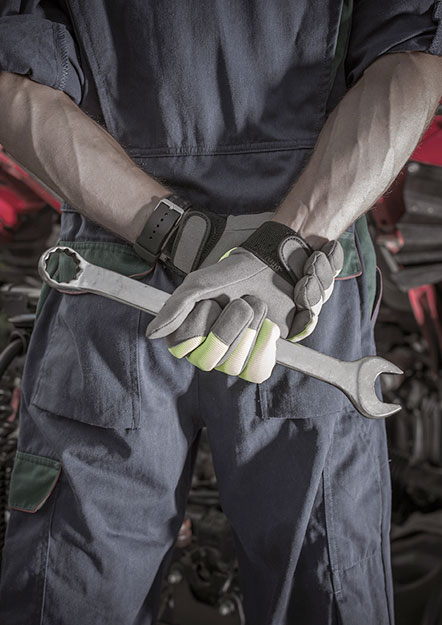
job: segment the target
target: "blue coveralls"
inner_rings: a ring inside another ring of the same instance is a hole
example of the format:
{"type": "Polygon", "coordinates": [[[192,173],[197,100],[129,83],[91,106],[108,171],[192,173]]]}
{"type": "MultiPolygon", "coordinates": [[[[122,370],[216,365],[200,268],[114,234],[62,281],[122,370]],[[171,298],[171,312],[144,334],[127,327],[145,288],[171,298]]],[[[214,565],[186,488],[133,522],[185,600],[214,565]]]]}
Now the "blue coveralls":
{"type": "MultiPolygon", "coordinates": [[[[52,290],[43,301],[29,350],[23,382],[20,437],[11,488],[11,507],[0,592],[1,625],[147,625],[154,624],[161,578],[184,514],[199,431],[206,424],[214,459],[222,504],[235,532],[247,625],[385,625],[393,623],[388,531],[390,511],[389,475],[384,424],[361,417],[339,390],[278,366],[269,380],[258,386],[216,372],[204,373],[170,355],[162,341],[148,342],[144,336],[149,317],[139,311],[94,295],[63,295],[52,290]]],[[[88,113],[103,123],[141,167],[199,206],[226,214],[265,211],[275,207],[302,170],[330,110],[376,58],[384,53],[417,50],[442,55],[442,3],[429,0],[356,0],[353,7],[348,0],[257,0],[251,1],[81,0],[3,0],[0,9],[0,67],[65,91],[88,113]]],[[[312,336],[304,344],[349,361],[373,352],[374,270],[362,227],[345,232],[346,266],[312,336]]],[[[61,236],[92,261],[118,270],[171,292],[181,279],[159,264],[151,271],[126,243],[64,205],[61,236]]]]}

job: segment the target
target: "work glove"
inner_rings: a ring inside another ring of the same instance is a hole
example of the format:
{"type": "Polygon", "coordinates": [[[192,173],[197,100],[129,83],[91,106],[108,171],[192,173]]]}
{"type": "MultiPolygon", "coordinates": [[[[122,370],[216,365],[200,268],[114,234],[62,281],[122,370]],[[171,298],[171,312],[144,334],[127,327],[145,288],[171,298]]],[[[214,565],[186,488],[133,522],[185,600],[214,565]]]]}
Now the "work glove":
{"type": "Polygon", "coordinates": [[[320,250],[314,251],[293,229],[273,221],[266,221],[240,246],[227,253],[219,262],[189,274],[168,300],[159,314],[148,326],[146,336],[152,339],[165,337],[170,352],[178,358],[186,357],[191,363],[205,371],[214,369],[258,384],[270,377],[276,360],[276,342],[279,336],[298,342],[312,333],[315,328],[321,308],[332,292],[336,276],[340,273],[343,263],[343,250],[338,241],[329,241],[320,250]]]}
{"type": "Polygon", "coordinates": [[[168,240],[161,256],[162,261],[179,274],[186,275],[200,267],[207,266],[217,262],[226,252],[239,245],[263,223],[271,218],[271,212],[246,215],[232,216],[221,215],[205,210],[190,208],[183,216],[177,229],[168,240]]]}

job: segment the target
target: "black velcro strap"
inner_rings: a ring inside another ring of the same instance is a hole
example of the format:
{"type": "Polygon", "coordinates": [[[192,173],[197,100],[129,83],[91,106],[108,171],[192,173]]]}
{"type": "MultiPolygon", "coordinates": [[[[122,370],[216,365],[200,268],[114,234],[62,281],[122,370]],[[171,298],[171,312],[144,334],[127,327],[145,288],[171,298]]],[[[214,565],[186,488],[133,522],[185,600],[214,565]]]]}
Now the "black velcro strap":
{"type": "Polygon", "coordinates": [[[227,217],[210,212],[210,220],[211,226],[209,235],[201,252],[198,261],[198,263],[195,268],[203,262],[210,252],[215,246],[221,237],[225,229],[227,217]]]}
{"type": "Polygon", "coordinates": [[[251,252],[272,269],[276,273],[288,281],[293,282],[291,274],[280,256],[279,250],[282,243],[289,239],[295,240],[301,247],[305,249],[308,256],[314,251],[298,233],[286,225],[273,221],[266,221],[240,246],[251,252]]]}

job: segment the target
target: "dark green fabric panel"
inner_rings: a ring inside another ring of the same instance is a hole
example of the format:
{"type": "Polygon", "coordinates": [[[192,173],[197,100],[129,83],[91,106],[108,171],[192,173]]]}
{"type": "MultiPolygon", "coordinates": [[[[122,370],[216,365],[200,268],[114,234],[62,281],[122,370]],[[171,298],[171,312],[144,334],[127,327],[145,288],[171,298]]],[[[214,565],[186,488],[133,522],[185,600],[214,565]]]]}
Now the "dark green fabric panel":
{"type": "Polygon", "coordinates": [[[351,232],[344,232],[338,239],[342,246],[344,251],[344,262],[343,267],[337,279],[343,279],[353,277],[361,274],[362,268],[356,245],[354,234],[351,232]]]}
{"type": "Polygon", "coordinates": [[[368,228],[367,217],[364,215],[355,222],[355,228],[358,238],[363,259],[364,269],[364,273],[366,280],[368,295],[368,301],[371,311],[375,301],[377,287],[376,254],[374,247],[368,228]]]}
{"type": "Polygon", "coordinates": [[[53,490],[61,472],[61,464],[54,460],[44,457],[17,451],[14,466],[12,472],[9,499],[9,507],[12,508],[33,513],[41,508],[53,490]]]}
{"type": "MultiPolygon", "coordinates": [[[[150,270],[153,266],[136,254],[132,247],[116,243],[112,243],[89,241],[72,242],[68,241],[60,241],[57,245],[66,245],[77,251],[86,260],[91,263],[127,276],[136,274],[145,273],[150,270]]],[[[63,272],[69,272],[65,275],[72,275],[72,262],[65,254],[60,257],[63,272]]]]}
{"type": "MultiPolygon", "coordinates": [[[[69,241],[59,241],[57,245],[68,246],[78,252],[83,258],[89,262],[127,276],[133,276],[139,274],[145,275],[152,267],[152,266],[136,254],[132,248],[121,244],[104,242],[88,241],[73,242],[69,241]]],[[[74,261],[64,254],[52,255],[48,265],[48,273],[53,277],[59,281],[68,281],[74,277],[75,273],[75,265],[74,261]]],[[[51,288],[44,283],[41,293],[37,308],[37,316],[38,316],[51,288]]]]}

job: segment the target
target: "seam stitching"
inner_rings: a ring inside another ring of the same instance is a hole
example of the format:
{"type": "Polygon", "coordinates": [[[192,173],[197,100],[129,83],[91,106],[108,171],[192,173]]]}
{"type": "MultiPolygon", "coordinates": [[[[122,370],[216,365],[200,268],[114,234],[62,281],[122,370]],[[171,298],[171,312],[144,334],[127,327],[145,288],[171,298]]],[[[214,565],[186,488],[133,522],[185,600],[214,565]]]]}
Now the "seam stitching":
{"type": "Polygon", "coordinates": [[[127,148],[127,152],[134,158],[167,157],[193,156],[238,154],[251,153],[259,153],[298,150],[310,150],[314,148],[315,143],[306,143],[292,141],[288,142],[259,142],[240,144],[223,144],[216,146],[197,145],[195,146],[158,146],[151,148],[127,148]]]}
{"type": "Polygon", "coordinates": [[[27,462],[28,462],[57,469],[61,466],[59,462],[55,460],[49,459],[42,457],[35,457],[31,454],[24,452],[17,451],[17,457],[27,462]]]}
{"type": "Polygon", "coordinates": [[[65,90],[68,71],[68,55],[66,41],[65,31],[61,25],[56,25],[56,33],[57,43],[59,43],[60,49],[62,68],[60,77],[58,81],[57,89],[62,91],[65,90]]]}

